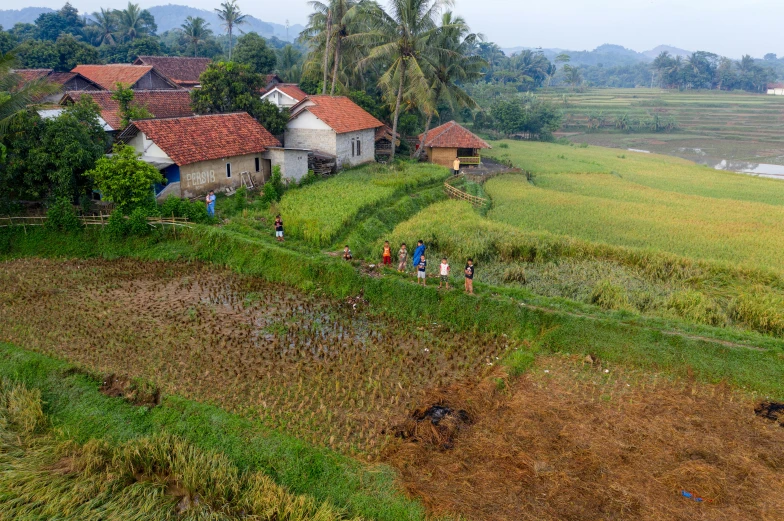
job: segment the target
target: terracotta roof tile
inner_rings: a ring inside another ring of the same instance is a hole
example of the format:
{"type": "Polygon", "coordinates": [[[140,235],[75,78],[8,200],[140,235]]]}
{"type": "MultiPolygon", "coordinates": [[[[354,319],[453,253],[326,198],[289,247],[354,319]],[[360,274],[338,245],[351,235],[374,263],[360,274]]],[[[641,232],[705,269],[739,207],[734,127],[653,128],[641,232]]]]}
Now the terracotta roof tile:
{"type": "Polygon", "coordinates": [[[309,96],[305,92],[301,90],[297,84],[276,84],[271,90],[277,89],[287,95],[291,97],[298,102],[309,96]]]}
{"type": "Polygon", "coordinates": [[[36,69],[15,69],[11,72],[21,77],[24,82],[28,82],[40,79],[48,76],[53,73],[53,69],[41,68],[36,69]]]}
{"type": "Polygon", "coordinates": [[[182,86],[193,86],[198,85],[200,76],[206,69],[212,60],[208,58],[187,57],[150,56],[139,56],[134,63],[136,65],[149,65],[153,67],[162,74],[182,86]]]}
{"type": "MultiPolygon", "coordinates": [[[[451,121],[440,126],[430,130],[427,135],[427,140],[424,144],[425,147],[444,148],[459,148],[488,149],[492,147],[483,140],[466,129],[454,121],[451,121]]],[[[420,134],[419,139],[423,136],[420,134]]]]}
{"type": "Polygon", "coordinates": [[[152,119],[135,121],[122,133],[121,138],[134,135],[136,131],[141,131],[168,155],[177,165],[182,166],[202,161],[264,152],[267,147],[281,147],[280,142],[269,133],[266,129],[247,113],[232,113],[164,119],[152,119]]]}
{"type": "Polygon", "coordinates": [[[306,98],[292,108],[292,120],[304,111],[308,111],[325,123],[338,134],[368,129],[375,129],[384,125],[381,122],[348,98],[344,96],[337,96],[315,95],[306,98]]]}
{"type": "MultiPolygon", "coordinates": [[[[111,64],[107,65],[77,65],[71,72],[78,73],[108,90],[115,90],[117,83],[133,86],[146,74],[153,70],[153,66],[147,65],[111,64]]],[[[170,79],[164,78],[171,83],[170,79]]]]}
{"type": "MultiPolygon", "coordinates": [[[[134,95],[134,104],[144,107],[156,118],[167,118],[189,116],[194,115],[190,103],[190,93],[185,90],[135,90],[134,95]]],[[[99,106],[101,110],[101,117],[115,130],[121,127],[121,116],[119,112],[119,103],[111,98],[113,92],[103,91],[72,91],[65,94],[61,102],[69,100],[75,102],[85,95],[91,97],[99,106]]]]}

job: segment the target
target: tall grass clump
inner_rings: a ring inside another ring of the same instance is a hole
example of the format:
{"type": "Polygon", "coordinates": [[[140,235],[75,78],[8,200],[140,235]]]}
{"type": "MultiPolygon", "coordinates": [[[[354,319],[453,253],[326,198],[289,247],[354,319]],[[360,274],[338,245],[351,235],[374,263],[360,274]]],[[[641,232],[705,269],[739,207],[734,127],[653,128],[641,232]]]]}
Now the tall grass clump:
{"type": "Polygon", "coordinates": [[[352,224],[352,220],[365,208],[372,207],[408,190],[444,179],[448,176],[448,171],[440,166],[425,164],[407,164],[389,167],[375,164],[340,173],[332,179],[286,192],[280,203],[279,209],[290,235],[302,238],[315,245],[324,246],[329,244],[343,231],[352,224]]]}
{"type": "Polygon", "coordinates": [[[622,286],[614,284],[608,280],[603,280],[596,285],[591,295],[590,299],[591,303],[596,305],[606,310],[625,310],[631,307],[625,290],[622,286]]]}
{"type": "Polygon", "coordinates": [[[175,436],[161,434],[137,438],[120,444],[94,439],[82,444],[61,438],[45,428],[47,421],[42,411],[40,391],[4,381],[0,385],[0,436],[3,446],[0,456],[3,478],[0,482],[0,495],[3,499],[3,517],[20,521],[38,519],[143,519],[177,519],[185,520],[208,519],[220,520],[259,519],[298,521],[329,521],[346,519],[342,512],[327,503],[319,503],[310,497],[290,493],[259,472],[241,471],[223,454],[202,450],[175,436]]]}
{"type": "Polygon", "coordinates": [[[734,319],[746,324],[753,329],[770,333],[776,335],[784,335],[784,296],[773,292],[768,288],[758,285],[747,291],[740,293],[733,303],[731,313],[734,319]]]}

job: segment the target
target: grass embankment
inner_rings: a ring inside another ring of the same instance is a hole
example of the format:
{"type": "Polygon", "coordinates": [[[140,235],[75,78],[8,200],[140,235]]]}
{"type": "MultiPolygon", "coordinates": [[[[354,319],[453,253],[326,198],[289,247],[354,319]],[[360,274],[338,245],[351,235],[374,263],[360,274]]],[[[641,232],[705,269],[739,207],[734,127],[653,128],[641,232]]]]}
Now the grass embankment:
{"type": "Polygon", "coordinates": [[[331,179],[286,193],[278,206],[285,224],[287,233],[294,237],[302,238],[316,246],[327,246],[340,236],[347,233],[362,210],[382,204],[407,191],[445,179],[448,175],[447,169],[434,165],[401,163],[390,168],[375,164],[343,172],[331,179]]]}
{"type": "MultiPolygon", "coordinates": [[[[340,298],[363,292],[371,312],[418,324],[437,323],[456,331],[473,331],[507,335],[512,338],[534,340],[543,351],[590,353],[609,361],[683,376],[692,371],[700,378],[710,381],[724,380],[750,390],[784,398],[784,385],[780,377],[784,368],[781,341],[730,330],[710,329],[705,331],[717,339],[665,334],[662,325],[627,315],[629,321],[621,321],[614,315],[585,316],[521,305],[519,295],[489,288],[503,294],[472,297],[457,291],[443,293],[434,288],[417,288],[408,280],[397,276],[367,277],[345,262],[297,252],[218,229],[197,228],[176,240],[131,241],[121,244],[104,243],[96,236],[67,237],[38,232],[16,232],[11,242],[11,256],[128,257],[140,259],[197,259],[226,266],[238,272],[340,298]],[[756,350],[727,345],[723,340],[740,340],[766,349],[756,350]]],[[[679,326],[666,323],[665,332],[679,326]]]]}
{"type": "Polygon", "coordinates": [[[117,444],[95,438],[84,444],[64,440],[61,434],[52,430],[51,417],[44,413],[40,390],[0,378],[0,473],[0,496],[4,502],[0,518],[20,521],[38,519],[192,519],[237,520],[252,517],[298,521],[335,521],[346,518],[336,508],[326,503],[320,505],[309,497],[290,494],[261,472],[242,472],[224,455],[201,450],[179,438],[164,434],[145,436],[117,444]]]}
{"type": "MultiPolygon", "coordinates": [[[[155,408],[137,407],[121,399],[104,396],[98,390],[100,381],[65,362],[0,343],[0,377],[40,390],[44,413],[59,442],[74,441],[78,446],[68,445],[78,457],[82,446],[105,449],[90,458],[93,466],[83,469],[84,475],[51,476],[33,474],[23,490],[17,488],[15,494],[50,491],[50,487],[93,483],[96,470],[112,471],[107,459],[112,453],[122,455],[137,448],[153,448],[156,439],[171,442],[175,438],[184,441],[175,445],[184,461],[173,457],[156,468],[167,470],[168,477],[144,472],[154,460],[154,454],[144,454],[132,472],[145,478],[137,484],[114,481],[103,475],[115,487],[93,498],[88,487],[83,497],[74,489],[60,489],[63,499],[84,499],[86,506],[97,506],[105,500],[105,507],[124,509],[121,499],[127,499],[131,508],[140,493],[145,492],[148,507],[171,507],[173,498],[163,492],[173,479],[191,495],[196,493],[209,500],[206,506],[221,506],[224,499],[249,503],[256,495],[254,486],[263,485],[266,493],[274,494],[280,507],[300,505],[303,513],[319,507],[326,516],[314,519],[334,519],[339,510],[368,519],[415,520],[424,518],[423,508],[397,491],[394,471],[381,465],[369,470],[355,460],[310,445],[283,433],[262,428],[254,421],[230,414],[216,407],[168,395],[155,408]],[[266,481],[262,474],[286,489],[281,489],[266,481]],[[294,493],[315,498],[295,497],[294,493]],[[192,462],[204,462],[192,468],[192,462]]],[[[0,465],[10,470],[40,466],[50,455],[48,441],[40,454],[32,453],[33,462],[13,461],[18,454],[0,465]]],[[[4,473],[0,487],[20,487],[21,475],[4,473]]],[[[47,505],[19,500],[30,516],[47,505]]],[[[272,513],[277,503],[268,503],[265,512],[272,513]]],[[[293,516],[279,519],[312,519],[293,516]]],[[[126,519],[118,509],[116,517],[126,519]]],[[[79,512],[74,504],[69,512],[79,512]]]]}

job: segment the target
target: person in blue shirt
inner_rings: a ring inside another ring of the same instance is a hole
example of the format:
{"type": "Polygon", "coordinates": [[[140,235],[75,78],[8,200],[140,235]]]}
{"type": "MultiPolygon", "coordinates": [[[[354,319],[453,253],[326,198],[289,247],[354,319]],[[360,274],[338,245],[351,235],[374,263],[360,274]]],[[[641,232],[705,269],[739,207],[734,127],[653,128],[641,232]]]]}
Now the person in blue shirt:
{"type": "Polygon", "coordinates": [[[419,240],[416,248],[412,257],[412,266],[416,269],[420,261],[420,257],[425,254],[426,247],[421,239],[419,240]]]}
{"type": "Polygon", "coordinates": [[[209,216],[214,218],[215,214],[215,201],[216,197],[212,189],[206,197],[207,211],[209,216]]]}

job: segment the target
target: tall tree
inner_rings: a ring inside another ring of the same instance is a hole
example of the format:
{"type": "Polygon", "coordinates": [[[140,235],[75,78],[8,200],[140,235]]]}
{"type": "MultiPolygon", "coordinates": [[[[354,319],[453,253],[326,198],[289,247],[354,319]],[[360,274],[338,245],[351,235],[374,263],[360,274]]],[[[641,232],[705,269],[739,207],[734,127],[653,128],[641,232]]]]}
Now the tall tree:
{"type": "Polygon", "coordinates": [[[277,58],[275,53],[267,44],[266,40],[255,32],[251,32],[239,38],[234,53],[234,60],[239,63],[243,63],[249,65],[253,71],[262,74],[268,74],[275,70],[277,58]]]}
{"type": "Polygon", "coordinates": [[[84,21],[79,15],[78,10],[73,7],[70,3],[66,3],[60,10],[39,15],[35,22],[37,30],[37,38],[44,40],[53,41],[57,40],[62,34],[70,34],[76,36],[80,36],[85,25],[84,21]]]}
{"type": "Polygon", "coordinates": [[[122,39],[129,41],[133,40],[137,38],[154,34],[157,28],[155,25],[153,17],[147,10],[143,10],[136,4],[129,2],[125,10],[115,11],[119,29],[119,33],[122,39]]]}
{"type": "Polygon", "coordinates": [[[427,119],[425,129],[421,139],[418,154],[424,152],[424,143],[431,126],[433,117],[439,103],[446,103],[454,113],[459,107],[477,108],[477,103],[462,89],[462,84],[476,81],[482,77],[482,70],[488,63],[474,52],[480,37],[472,32],[463,18],[454,16],[450,10],[442,15],[440,30],[434,37],[434,45],[443,51],[426,55],[427,73],[431,80],[430,99],[425,108],[427,119]]]}
{"type": "Polygon", "coordinates": [[[114,45],[116,42],[116,34],[118,30],[117,15],[112,11],[100,7],[100,11],[92,13],[93,18],[90,22],[90,27],[94,28],[96,36],[94,42],[97,45],[114,45]]]}
{"type": "Polygon", "coordinates": [[[193,18],[192,16],[188,16],[182,25],[183,37],[188,44],[193,47],[193,51],[194,57],[198,56],[198,48],[200,44],[204,44],[208,37],[212,35],[212,30],[208,28],[210,24],[200,17],[193,18]]]}
{"type": "Polygon", "coordinates": [[[233,36],[233,28],[246,23],[246,15],[242,14],[236,0],[227,0],[222,3],[220,9],[215,9],[215,10],[219,18],[223,23],[221,24],[226,28],[229,39],[229,47],[228,58],[230,62],[232,58],[233,36]]]}
{"type": "MultiPolygon", "coordinates": [[[[365,57],[358,62],[360,67],[364,68],[381,63],[386,68],[379,80],[379,86],[389,100],[394,99],[393,126],[393,136],[397,132],[398,122],[404,95],[413,100],[427,100],[430,93],[430,83],[424,71],[427,66],[424,60],[425,55],[448,51],[439,48],[435,36],[439,29],[437,19],[442,10],[453,5],[453,0],[391,0],[389,13],[377,6],[367,10],[368,31],[347,37],[369,49],[365,57]]],[[[394,159],[394,148],[390,159],[394,159]]]]}

